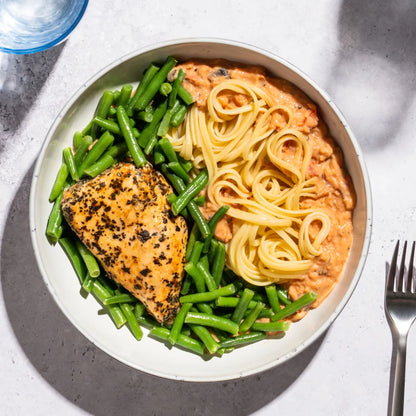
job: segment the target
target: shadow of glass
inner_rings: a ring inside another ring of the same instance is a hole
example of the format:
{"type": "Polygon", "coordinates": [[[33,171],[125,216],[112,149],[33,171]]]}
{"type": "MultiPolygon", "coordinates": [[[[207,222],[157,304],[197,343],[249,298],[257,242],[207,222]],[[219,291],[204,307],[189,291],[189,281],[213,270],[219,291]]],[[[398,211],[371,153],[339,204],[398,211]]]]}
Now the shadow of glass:
{"type": "MultiPolygon", "coordinates": [[[[50,74],[64,47],[65,41],[58,45],[45,51],[32,54],[22,55],[2,54],[0,77],[0,125],[3,132],[8,132],[12,134],[17,130],[34,103],[42,87],[50,74]]],[[[8,136],[4,134],[0,137],[0,140],[4,140],[8,136]]],[[[0,150],[3,147],[0,141],[0,150]]]]}
{"type": "Polygon", "coordinates": [[[193,383],[173,381],[155,377],[127,367],[104,353],[82,335],[65,317],[52,298],[39,272],[30,239],[28,207],[33,166],[26,175],[10,207],[2,241],[1,260],[1,280],[5,305],[12,328],[25,354],[39,373],[50,385],[71,402],[94,415],[118,414],[122,405],[123,414],[191,414],[208,415],[251,414],[275,399],[293,383],[310,363],[325,338],[325,334],[309,347],[287,362],[257,375],[227,382],[207,383],[193,383]]]}
{"type": "Polygon", "coordinates": [[[396,133],[401,121],[407,116],[407,112],[415,95],[416,81],[414,74],[416,70],[416,3],[409,0],[405,1],[374,2],[358,0],[344,0],[340,8],[338,28],[339,51],[327,89],[336,99],[350,121],[353,129],[366,150],[376,150],[387,146],[396,133]]]}

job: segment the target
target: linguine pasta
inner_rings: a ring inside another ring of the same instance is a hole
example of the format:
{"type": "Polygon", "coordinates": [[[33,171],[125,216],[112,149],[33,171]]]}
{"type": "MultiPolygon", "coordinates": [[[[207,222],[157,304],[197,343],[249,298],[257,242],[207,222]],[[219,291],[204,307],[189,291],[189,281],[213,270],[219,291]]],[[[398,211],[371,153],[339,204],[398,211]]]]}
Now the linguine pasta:
{"type": "Polygon", "coordinates": [[[294,115],[291,106],[276,105],[276,100],[264,90],[242,79],[225,79],[209,91],[205,109],[196,105],[192,106],[181,126],[170,131],[168,137],[176,150],[184,159],[192,160],[196,169],[208,168],[209,182],[206,196],[208,202],[217,208],[225,204],[231,206],[227,214],[232,220],[232,238],[226,243],[227,266],[248,282],[259,286],[290,281],[304,276],[311,266],[312,260],[321,253],[321,246],[330,231],[330,220],[325,210],[318,207],[302,208],[301,201],[307,198],[316,198],[316,177],[310,177],[308,172],[313,150],[307,136],[294,127],[294,115]],[[277,116],[286,121],[277,129],[274,121],[277,116]]]}

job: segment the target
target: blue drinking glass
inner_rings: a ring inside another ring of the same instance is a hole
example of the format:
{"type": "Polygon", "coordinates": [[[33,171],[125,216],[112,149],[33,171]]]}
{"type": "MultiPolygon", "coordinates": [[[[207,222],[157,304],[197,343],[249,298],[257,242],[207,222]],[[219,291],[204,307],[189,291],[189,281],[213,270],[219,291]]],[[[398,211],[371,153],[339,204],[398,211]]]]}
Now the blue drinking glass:
{"type": "Polygon", "coordinates": [[[66,39],[80,21],[88,4],[88,0],[0,0],[0,51],[13,54],[27,54],[42,51],[51,47],[61,42],[66,39]]]}

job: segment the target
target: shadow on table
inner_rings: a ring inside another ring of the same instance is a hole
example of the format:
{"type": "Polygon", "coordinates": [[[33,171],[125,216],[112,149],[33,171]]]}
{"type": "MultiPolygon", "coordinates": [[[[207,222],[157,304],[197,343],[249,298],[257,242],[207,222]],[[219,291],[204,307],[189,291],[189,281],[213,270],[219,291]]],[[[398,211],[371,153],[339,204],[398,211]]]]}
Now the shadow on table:
{"type": "MultiPolygon", "coordinates": [[[[11,131],[12,134],[17,130],[34,103],[45,82],[52,71],[55,64],[63,50],[65,42],[62,43],[50,49],[37,53],[24,55],[2,54],[2,58],[0,81],[2,85],[0,92],[0,122],[3,132],[11,131]]],[[[0,135],[0,151],[4,145],[3,141],[5,135],[0,135]]]]}
{"type": "Polygon", "coordinates": [[[118,414],[121,408],[123,414],[222,414],[250,414],[268,404],[288,388],[307,367],[325,338],[325,334],[300,354],[286,363],[257,375],[234,381],[211,383],[192,383],[172,381],[155,377],[130,368],[113,359],[96,347],[71,325],[55,303],[43,281],[37,266],[30,239],[28,206],[32,168],[25,177],[11,205],[4,232],[1,255],[2,287],[7,313],[15,334],[23,350],[37,371],[63,396],[81,408],[95,415],[118,414]]]}
{"type": "Polygon", "coordinates": [[[401,121],[407,116],[416,92],[416,25],[416,2],[408,0],[384,1],[380,2],[356,0],[344,0],[340,8],[338,24],[338,33],[339,49],[333,72],[327,88],[330,93],[335,96],[346,114],[351,116],[350,124],[366,150],[376,150],[387,146],[400,127],[401,121]]]}

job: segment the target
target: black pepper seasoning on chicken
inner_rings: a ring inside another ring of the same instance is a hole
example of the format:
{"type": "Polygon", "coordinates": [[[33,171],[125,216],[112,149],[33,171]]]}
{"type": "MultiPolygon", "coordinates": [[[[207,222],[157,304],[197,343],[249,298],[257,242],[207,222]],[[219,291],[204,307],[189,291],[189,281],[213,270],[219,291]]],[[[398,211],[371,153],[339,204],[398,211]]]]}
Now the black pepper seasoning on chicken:
{"type": "Polygon", "coordinates": [[[64,192],[62,203],[63,213],[68,223],[88,249],[94,254],[110,277],[124,287],[143,303],[149,312],[161,323],[172,323],[180,306],[179,299],[181,285],[184,272],[185,254],[188,233],[185,221],[181,216],[173,216],[166,196],[173,191],[163,176],[149,165],[139,168],[128,162],[121,162],[92,179],[78,182],[64,192]]]}

